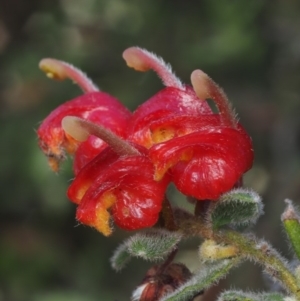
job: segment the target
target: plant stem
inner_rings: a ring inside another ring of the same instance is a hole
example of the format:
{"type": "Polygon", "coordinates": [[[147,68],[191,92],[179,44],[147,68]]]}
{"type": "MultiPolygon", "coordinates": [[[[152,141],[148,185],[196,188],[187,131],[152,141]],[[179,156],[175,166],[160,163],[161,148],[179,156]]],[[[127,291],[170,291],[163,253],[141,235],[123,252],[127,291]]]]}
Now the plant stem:
{"type": "Polygon", "coordinates": [[[269,244],[264,241],[257,241],[241,234],[233,231],[222,232],[216,233],[215,238],[217,242],[221,242],[232,245],[236,246],[239,250],[242,256],[253,260],[258,263],[265,268],[265,271],[272,276],[272,278],[276,279],[281,282],[284,287],[300,301],[300,289],[298,285],[297,281],[295,277],[288,268],[284,260],[269,244]]]}
{"type": "Polygon", "coordinates": [[[162,274],[168,267],[172,262],[174,259],[178,251],[178,250],[177,246],[168,256],[165,261],[161,264],[157,272],[157,274],[162,274]]]}
{"type": "Polygon", "coordinates": [[[212,239],[221,244],[225,244],[235,246],[238,250],[238,257],[243,258],[250,259],[258,263],[265,268],[265,271],[274,279],[278,281],[292,294],[300,301],[300,288],[295,277],[291,272],[287,266],[284,259],[267,243],[264,241],[259,241],[253,238],[234,231],[212,231],[208,224],[201,219],[197,218],[188,218],[186,219],[181,217],[177,222],[180,230],[187,236],[199,236],[205,239],[212,239]]]}

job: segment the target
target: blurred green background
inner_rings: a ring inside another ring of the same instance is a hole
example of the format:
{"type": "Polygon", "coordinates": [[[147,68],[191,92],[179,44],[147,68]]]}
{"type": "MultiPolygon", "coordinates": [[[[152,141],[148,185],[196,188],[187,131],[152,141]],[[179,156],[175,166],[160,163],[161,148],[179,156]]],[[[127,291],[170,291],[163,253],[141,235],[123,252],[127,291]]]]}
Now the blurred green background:
{"type": "MultiPolygon", "coordinates": [[[[47,79],[38,68],[38,62],[45,57],[53,57],[67,61],[81,68],[105,91],[115,96],[132,109],[163,87],[154,73],[138,73],[127,67],[121,56],[124,49],[136,45],[155,52],[171,63],[177,75],[186,83],[193,69],[201,68],[223,87],[237,111],[241,121],[253,138],[256,157],[254,167],[245,177],[245,185],[256,189],[264,198],[266,213],[255,228],[258,236],[266,238],[287,257],[291,257],[280,223],[280,215],[284,207],[284,198],[292,198],[298,205],[300,201],[300,12],[300,1],[231,0],[223,1],[201,0],[47,0],[0,0],[0,7],[0,175],[0,301],[30,300],[35,301],[60,301],[129,300],[131,292],[140,281],[150,264],[137,260],[132,261],[124,271],[117,273],[111,269],[109,261],[113,251],[129,233],[117,229],[111,238],[105,238],[88,227],[78,226],[74,218],[75,207],[67,199],[65,192],[72,176],[70,160],[64,164],[59,176],[49,170],[46,159],[38,148],[35,130],[46,115],[58,105],[80,94],[81,90],[69,81],[59,83],[47,79]]],[[[268,280],[264,283],[258,268],[246,263],[221,285],[257,290],[269,288],[268,280]]],[[[194,269],[199,241],[188,241],[183,247],[178,257],[194,269]]]]}

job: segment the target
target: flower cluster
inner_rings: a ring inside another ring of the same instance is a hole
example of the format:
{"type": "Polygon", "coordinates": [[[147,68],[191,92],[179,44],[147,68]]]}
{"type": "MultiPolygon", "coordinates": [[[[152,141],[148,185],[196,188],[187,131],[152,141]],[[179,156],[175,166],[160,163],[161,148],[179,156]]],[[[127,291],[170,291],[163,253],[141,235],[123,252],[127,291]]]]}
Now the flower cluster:
{"type": "Polygon", "coordinates": [[[128,66],[140,71],[154,70],[162,80],[166,87],[141,105],[132,114],[119,101],[98,89],[81,71],[66,63],[52,59],[41,60],[40,67],[49,77],[57,79],[71,78],[83,89],[84,95],[69,101],[56,108],[42,123],[37,132],[41,149],[47,156],[52,170],[58,171],[60,162],[65,158],[65,153],[74,155],[74,170],[75,178],[68,190],[68,197],[78,205],[76,215],[79,222],[94,227],[105,235],[111,234],[112,229],[110,223],[111,216],[116,224],[123,229],[131,230],[151,227],[157,222],[168,184],[172,181],[179,191],[198,200],[218,200],[221,194],[236,186],[243,174],[252,166],[253,154],[251,139],[239,123],[224,92],[203,71],[195,70],[191,76],[192,86],[184,85],[172,72],[170,67],[159,57],[141,48],[133,47],[124,51],[123,56],[128,66]],[[206,99],[213,99],[219,113],[214,113],[208,104],[206,99]]]}

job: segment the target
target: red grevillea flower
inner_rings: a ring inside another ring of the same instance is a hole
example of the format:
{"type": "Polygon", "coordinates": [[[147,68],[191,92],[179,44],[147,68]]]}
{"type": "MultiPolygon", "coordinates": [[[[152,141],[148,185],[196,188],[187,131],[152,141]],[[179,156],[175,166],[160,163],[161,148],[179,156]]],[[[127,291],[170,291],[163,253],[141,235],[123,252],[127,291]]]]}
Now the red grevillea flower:
{"type": "Polygon", "coordinates": [[[64,117],[69,115],[81,117],[94,123],[102,125],[111,130],[118,135],[122,137],[126,136],[126,126],[131,114],[118,100],[104,92],[100,92],[98,88],[78,69],[64,62],[53,59],[43,59],[40,63],[40,68],[51,78],[62,80],[69,77],[81,87],[85,94],[61,105],[51,112],[38,128],[37,132],[39,139],[39,144],[41,148],[47,156],[51,167],[54,171],[58,171],[60,161],[64,159],[66,152],[70,154],[75,153],[74,164],[74,170],[76,175],[81,169],[81,168],[93,158],[107,146],[102,140],[96,137],[92,136],[86,141],[80,144],[70,136],[64,132],[61,126],[61,122],[64,117]]]}
{"type": "Polygon", "coordinates": [[[149,155],[156,168],[155,178],[159,180],[168,170],[172,175],[172,180],[180,192],[200,200],[208,199],[215,200],[223,193],[231,189],[246,171],[252,166],[253,154],[251,139],[237,121],[231,106],[222,90],[202,71],[197,70],[192,73],[191,79],[194,90],[190,87],[182,85],[172,72],[170,68],[159,58],[145,50],[134,47],[126,50],[123,56],[129,66],[141,71],[152,69],[156,71],[167,87],[149,99],[134,112],[129,124],[129,139],[144,146],[149,148],[149,155]],[[219,110],[218,114],[213,113],[204,99],[211,98],[219,110]]]}
{"type": "Polygon", "coordinates": [[[131,47],[122,54],[128,65],[140,71],[155,70],[162,80],[166,87],[136,109],[132,114],[111,96],[99,91],[82,72],[65,63],[51,59],[46,59],[41,62],[41,68],[50,76],[58,79],[71,78],[84,90],[85,94],[58,107],[45,119],[38,130],[39,144],[48,157],[52,169],[57,170],[59,161],[64,157],[64,151],[75,154],[74,166],[75,178],[68,190],[68,196],[77,206],[76,216],[79,222],[93,227],[107,236],[112,233],[111,219],[121,228],[131,230],[154,226],[158,219],[167,186],[171,180],[182,193],[200,200],[217,200],[221,194],[233,188],[247,170],[251,167],[253,160],[252,140],[239,123],[225,94],[206,74],[199,70],[194,71],[191,76],[192,86],[185,85],[172,73],[171,68],[155,55],[143,49],[131,47]],[[212,98],[218,110],[218,114],[212,111],[206,100],[212,98]]]}
{"type": "Polygon", "coordinates": [[[138,145],[134,146],[128,143],[104,128],[75,117],[66,117],[63,121],[63,126],[66,132],[78,140],[82,141],[88,138],[88,134],[96,135],[105,141],[110,145],[85,166],[78,174],[68,190],[68,196],[74,203],[78,204],[76,215],[78,221],[84,224],[94,227],[106,236],[111,234],[112,230],[110,223],[110,212],[115,223],[122,229],[131,230],[139,229],[152,226],[157,222],[164,198],[165,191],[169,182],[168,175],[159,181],[154,180],[154,167],[151,161],[147,155],[147,149],[138,145]]]}

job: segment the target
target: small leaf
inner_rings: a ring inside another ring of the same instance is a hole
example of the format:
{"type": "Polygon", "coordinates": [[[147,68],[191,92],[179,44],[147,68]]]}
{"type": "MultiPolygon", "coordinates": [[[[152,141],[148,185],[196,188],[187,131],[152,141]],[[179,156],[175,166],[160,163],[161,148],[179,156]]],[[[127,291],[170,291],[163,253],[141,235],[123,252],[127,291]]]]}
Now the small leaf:
{"type": "Polygon", "coordinates": [[[111,264],[114,269],[118,271],[122,269],[128,262],[132,256],[141,258],[152,261],[156,261],[164,258],[174,250],[182,237],[181,233],[167,231],[162,229],[154,229],[141,232],[136,234],[128,239],[116,249],[111,259],[111,264]]]}
{"type": "Polygon", "coordinates": [[[226,291],[220,295],[217,301],[282,301],[286,300],[284,296],[278,293],[264,293],[258,294],[250,293],[246,293],[242,291],[237,291],[234,290],[230,291],[226,291]]]}
{"type": "Polygon", "coordinates": [[[239,188],[240,189],[234,189],[222,195],[216,204],[211,216],[213,225],[215,229],[225,225],[229,225],[242,228],[255,223],[259,216],[263,214],[263,205],[260,196],[255,192],[251,190],[239,188]]]}
{"type": "Polygon", "coordinates": [[[298,258],[299,260],[300,258],[300,218],[298,213],[293,205],[292,201],[290,200],[286,200],[284,201],[288,204],[284,212],[281,217],[284,227],[289,239],[298,258]]]}
{"type": "Polygon", "coordinates": [[[131,257],[130,253],[128,252],[128,248],[126,242],[125,242],[119,246],[115,251],[113,255],[110,260],[111,262],[112,268],[118,271],[125,267],[126,264],[130,261],[131,257]]]}
{"type": "Polygon", "coordinates": [[[139,257],[147,260],[154,261],[162,259],[174,250],[181,239],[182,235],[176,232],[172,232],[160,229],[155,229],[147,232],[139,233],[133,236],[127,241],[127,245],[128,251],[132,256],[139,257]]]}
{"type": "Polygon", "coordinates": [[[229,272],[231,268],[236,266],[240,263],[240,259],[234,258],[236,259],[228,259],[220,261],[217,263],[208,263],[202,266],[199,272],[195,275],[183,285],[173,292],[163,297],[160,301],[181,301],[190,300],[197,295],[204,289],[211,286],[217,282],[225,276],[229,272]]]}

